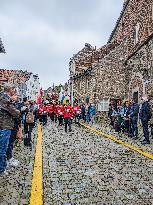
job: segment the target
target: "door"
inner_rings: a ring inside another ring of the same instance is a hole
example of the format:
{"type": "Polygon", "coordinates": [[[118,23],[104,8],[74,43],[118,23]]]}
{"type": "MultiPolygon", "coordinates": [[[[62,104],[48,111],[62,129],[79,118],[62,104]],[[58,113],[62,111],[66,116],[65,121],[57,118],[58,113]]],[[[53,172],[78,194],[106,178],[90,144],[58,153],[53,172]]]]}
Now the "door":
{"type": "Polygon", "coordinates": [[[135,99],[135,102],[138,103],[138,99],[139,97],[138,92],[139,91],[133,93],[133,99],[135,99]]]}

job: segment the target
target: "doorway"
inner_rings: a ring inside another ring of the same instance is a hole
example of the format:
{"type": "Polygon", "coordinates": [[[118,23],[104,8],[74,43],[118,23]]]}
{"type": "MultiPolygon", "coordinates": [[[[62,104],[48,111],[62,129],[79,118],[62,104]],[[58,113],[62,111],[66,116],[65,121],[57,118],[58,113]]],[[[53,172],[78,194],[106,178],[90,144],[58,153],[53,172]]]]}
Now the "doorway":
{"type": "Polygon", "coordinates": [[[133,100],[134,98],[136,103],[138,103],[139,98],[139,94],[138,91],[136,92],[134,92],[133,95],[133,100]]]}

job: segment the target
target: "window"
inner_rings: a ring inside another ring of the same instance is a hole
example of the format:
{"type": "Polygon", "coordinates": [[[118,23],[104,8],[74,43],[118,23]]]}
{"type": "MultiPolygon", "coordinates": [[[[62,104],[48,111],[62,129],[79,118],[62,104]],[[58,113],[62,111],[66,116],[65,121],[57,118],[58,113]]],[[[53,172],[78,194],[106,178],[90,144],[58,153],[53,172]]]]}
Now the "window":
{"type": "Polygon", "coordinates": [[[140,24],[138,22],[135,27],[134,34],[134,45],[136,45],[139,41],[139,36],[140,24]]]}
{"type": "Polygon", "coordinates": [[[108,99],[104,99],[101,101],[100,102],[98,105],[98,111],[109,111],[109,100],[108,99]]]}
{"type": "Polygon", "coordinates": [[[80,91],[82,88],[82,81],[80,79],[79,86],[80,91]]]}
{"type": "Polygon", "coordinates": [[[86,89],[89,89],[90,83],[88,78],[86,78],[86,89]]]}
{"type": "Polygon", "coordinates": [[[92,86],[95,87],[96,85],[96,78],[93,78],[92,81],[92,86]]]}

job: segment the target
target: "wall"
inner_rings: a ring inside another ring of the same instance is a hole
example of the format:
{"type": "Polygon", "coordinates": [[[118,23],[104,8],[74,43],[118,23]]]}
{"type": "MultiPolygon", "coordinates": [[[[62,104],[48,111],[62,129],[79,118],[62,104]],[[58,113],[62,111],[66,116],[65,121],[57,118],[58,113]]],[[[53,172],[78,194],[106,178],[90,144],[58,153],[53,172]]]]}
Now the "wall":
{"type": "Polygon", "coordinates": [[[119,20],[116,26],[117,26],[115,30],[113,31],[109,40],[109,42],[113,42],[114,40],[119,41],[124,38],[126,37],[127,39],[127,54],[128,56],[143,42],[153,33],[153,1],[151,0],[128,0],[126,6],[124,6],[123,12],[119,19],[119,20]],[[135,27],[138,22],[140,24],[139,37],[139,41],[137,45],[135,47],[134,42],[134,35],[135,27]]]}
{"type": "Polygon", "coordinates": [[[153,37],[137,51],[126,63],[126,67],[129,85],[129,91],[128,89],[129,95],[129,97],[132,97],[135,90],[138,90],[139,94],[139,100],[143,95],[147,95],[151,98],[153,98],[153,37]]]}

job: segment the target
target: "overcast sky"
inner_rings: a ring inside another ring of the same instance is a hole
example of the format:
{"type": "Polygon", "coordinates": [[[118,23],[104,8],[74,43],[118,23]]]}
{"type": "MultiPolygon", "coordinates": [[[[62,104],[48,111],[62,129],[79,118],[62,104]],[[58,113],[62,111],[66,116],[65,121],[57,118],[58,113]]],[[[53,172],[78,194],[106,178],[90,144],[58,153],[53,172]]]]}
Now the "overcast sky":
{"type": "Polygon", "coordinates": [[[94,46],[100,47],[106,43],[113,29],[122,9],[124,0],[0,0],[0,36],[2,39],[7,54],[0,54],[0,68],[29,70],[31,72],[39,74],[41,85],[42,83],[43,88],[47,88],[53,84],[64,83],[69,79],[69,59],[82,48],[83,48],[85,43],[89,43],[94,46]]]}

